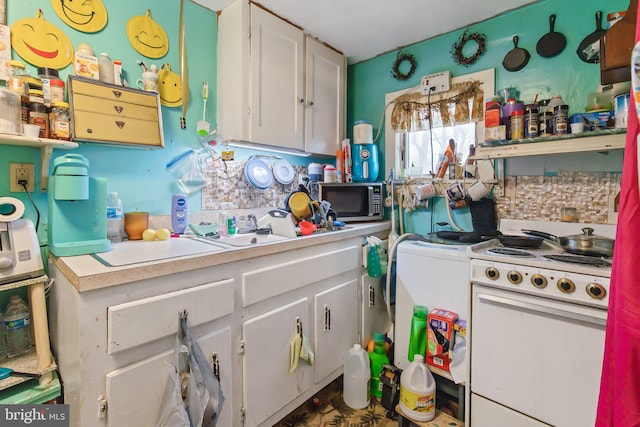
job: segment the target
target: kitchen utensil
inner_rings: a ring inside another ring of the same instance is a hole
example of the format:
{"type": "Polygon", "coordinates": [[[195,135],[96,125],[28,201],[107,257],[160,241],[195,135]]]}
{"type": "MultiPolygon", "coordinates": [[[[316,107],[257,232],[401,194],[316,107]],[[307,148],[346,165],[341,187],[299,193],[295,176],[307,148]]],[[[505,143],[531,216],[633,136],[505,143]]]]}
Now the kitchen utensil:
{"type": "Polygon", "coordinates": [[[600,46],[599,42],[606,32],[606,30],[601,27],[602,11],[597,11],[595,15],[596,25],[595,31],[585,37],[581,42],[576,52],[579,58],[583,61],[589,63],[599,63],[600,59],[600,46]]]}
{"type": "Polygon", "coordinates": [[[550,32],[540,38],[536,46],[536,50],[539,55],[543,57],[552,57],[557,55],[562,52],[566,45],[566,37],[561,33],[554,31],[554,27],[556,18],[556,14],[551,14],[549,17],[550,32]]]}
{"type": "Polygon", "coordinates": [[[283,185],[287,185],[292,183],[295,177],[295,172],[291,164],[285,159],[280,159],[275,162],[273,166],[273,174],[276,180],[283,185]]]}
{"type": "Polygon", "coordinates": [[[180,0],[179,27],[179,41],[178,50],[180,70],[180,75],[182,87],[182,115],[180,119],[181,129],[186,129],[186,118],[189,101],[189,85],[187,52],[186,33],[184,18],[184,4],[185,0],[180,0]]]}
{"type": "Polygon", "coordinates": [[[615,240],[613,239],[593,234],[594,229],[589,227],[584,227],[581,234],[559,237],[552,234],[534,230],[522,230],[523,233],[533,236],[537,236],[551,241],[557,244],[559,243],[564,250],[573,254],[593,256],[600,256],[611,257],[613,254],[615,240]]]}
{"type": "Polygon", "coordinates": [[[273,181],[273,175],[268,165],[259,157],[252,157],[245,165],[244,173],[246,178],[252,186],[258,189],[266,189],[272,185],[273,181]]]}
{"type": "Polygon", "coordinates": [[[301,233],[304,237],[304,235],[309,235],[313,234],[313,233],[317,227],[316,225],[311,222],[307,221],[300,221],[298,225],[300,226],[301,233]]]}
{"type": "Polygon", "coordinates": [[[541,236],[527,236],[505,235],[499,235],[495,237],[498,238],[501,244],[507,247],[524,248],[530,248],[535,249],[541,247],[544,240],[541,236]]]}
{"type": "Polygon", "coordinates": [[[310,204],[311,199],[310,199],[309,195],[300,191],[298,191],[291,194],[288,200],[288,205],[294,217],[299,220],[303,220],[308,218],[312,215],[310,204]]]}
{"type": "Polygon", "coordinates": [[[294,226],[294,222],[291,213],[281,209],[273,209],[268,212],[268,214],[258,219],[257,224],[259,230],[264,228],[270,225],[272,234],[284,237],[292,238],[297,236],[294,226]]]}
{"type": "Polygon", "coordinates": [[[530,58],[529,52],[525,49],[518,47],[519,38],[516,34],[513,38],[514,48],[507,53],[504,58],[502,64],[504,68],[508,71],[514,72],[520,70],[526,66],[530,58]]]}
{"type": "Polygon", "coordinates": [[[13,369],[4,367],[0,367],[0,380],[6,379],[10,376],[17,376],[35,378],[39,378],[41,374],[38,374],[23,372],[14,371],[13,369]]]}
{"type": "Polygon", "coordinates": [[[203,82],[202,92],[203,106],[203,111],[202,120],[197,122],[197,132],[199,136],[207,136],[210,131],[210,124],[206,120],[206,106],[208,98],[208,82],[203,82]]]}

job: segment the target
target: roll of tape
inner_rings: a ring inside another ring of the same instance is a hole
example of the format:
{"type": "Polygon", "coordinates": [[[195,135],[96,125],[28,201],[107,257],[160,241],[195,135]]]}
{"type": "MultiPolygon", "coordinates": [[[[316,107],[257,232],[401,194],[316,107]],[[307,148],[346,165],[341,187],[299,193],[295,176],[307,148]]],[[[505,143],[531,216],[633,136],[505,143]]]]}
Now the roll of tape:
{"type": "Polygon", "coordinates": [[[0,197],[0,222],[7,222],[14,221],[21,218],[25,211],[25,207],[23,203],[19,200],[15,198],[9,197],[0,197]]]}

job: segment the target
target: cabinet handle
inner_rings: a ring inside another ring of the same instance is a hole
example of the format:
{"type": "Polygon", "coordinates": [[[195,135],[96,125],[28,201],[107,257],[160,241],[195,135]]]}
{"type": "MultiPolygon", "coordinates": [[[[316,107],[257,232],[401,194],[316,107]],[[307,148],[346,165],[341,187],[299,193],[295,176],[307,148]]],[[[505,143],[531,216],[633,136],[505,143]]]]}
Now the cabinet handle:
{"type": "Polygon", "coordinates": [[[375,305],[375,291],[372,285],[369,285],[369,307],[371,307],[375,305]]]}
{"type": "Polygon", "coordinates": [[[219,382],[220,380],[220,363],[218,357],[216,352],[212,353],[212,362],[213,366],[212,367],[213,373],[215,377],[219,382]]]}
{"type": "Polygon", "coordinates": [[[328,305],[324,305],[324,331],[329,331],[331,328],[331,311],[328,307],[328,305]]]}

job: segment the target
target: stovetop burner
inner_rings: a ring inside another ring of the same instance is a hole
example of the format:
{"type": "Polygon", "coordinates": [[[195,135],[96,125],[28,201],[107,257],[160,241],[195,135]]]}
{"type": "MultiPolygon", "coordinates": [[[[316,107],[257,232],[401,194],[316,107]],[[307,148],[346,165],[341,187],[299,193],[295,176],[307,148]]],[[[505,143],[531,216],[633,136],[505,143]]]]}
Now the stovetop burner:
{"type": "Polygon", "coordinates": [[[501,255],[506,255],[518,257],[534,257],[534,255],[529,252],[522,250],[510,248],[500,247],[488,249],[488,253],[489,252],[501,255]]]}
{"type": "Polygon", "coordinates": [[[597,267],[611,267],[612,264],[609,262],[600,258],[576,255],[556,254],[549,255],[544,255],[544,257],[551,260],[569,263],[576,264],[587,265],[597,267]]]}

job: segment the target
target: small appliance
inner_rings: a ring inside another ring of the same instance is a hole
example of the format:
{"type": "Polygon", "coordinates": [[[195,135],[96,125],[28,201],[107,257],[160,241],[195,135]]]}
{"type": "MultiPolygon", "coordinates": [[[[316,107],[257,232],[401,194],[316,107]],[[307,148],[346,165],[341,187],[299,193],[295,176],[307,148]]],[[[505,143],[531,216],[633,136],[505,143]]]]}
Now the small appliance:
{"type": "Polygon", "coordinates": [[[97,178],[88,176],[89,162],[84,156],[77,154],[67,154],[54,159],[52,175],[49,179],[48,208],[48,234],[49,248],[55,256],[70,256],[103,252],[110,250],[110,242],[106,237],[106,230],[107,218],[106,212],[107,182],[105,178],[97,178]]]}
{"type": "Polygon", "coordinates": [[[378,156],[377,146],[373,142],[373,137],[372,126],[368,121],[361,120],[354,123],[354,144],[352,148],[352,178],[354,182],[375,182],[379,173],[378,156]]]}
{"type": "Polygon", "coordinates": [[[11,198],[0,198],[0,284],[23,280],[38,277],[44,274],[44,269],[38,240],[34,225],[31,220],[21,217],[24,210],[24,206],[21,201],[11,198]]]}
{"type": "Polygon", "coordinates": [[[366,183],[331,183],[321,182],[319,185],[319,200],[330,202],[331,209],[335,211],[338,220],[347,221],[375,221],[383,219],[384,211],[382,206],[383,192],[383,184],[378,182],[366,183]]]}

